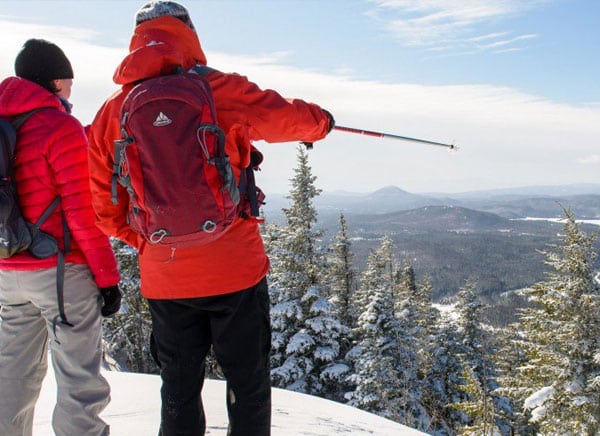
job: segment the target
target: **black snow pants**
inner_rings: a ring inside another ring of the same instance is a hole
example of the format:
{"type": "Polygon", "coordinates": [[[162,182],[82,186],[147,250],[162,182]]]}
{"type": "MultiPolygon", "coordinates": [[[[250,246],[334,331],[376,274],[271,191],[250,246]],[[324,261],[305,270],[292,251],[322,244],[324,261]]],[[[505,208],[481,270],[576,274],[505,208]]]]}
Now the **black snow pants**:
{"type": "Polygon", "coordinates": [[[206,422],[201,396],[205,369],[205,359],[212,345],[227,382],[227,407],[229,419],[229,436],[257,436],[270,435],[271,398],[269,358],[271,339],[268,290],[265,277],[257,285],[245,290],[220,296],[189,299],[167,300],[148,299],[153,325],[153,336],[155,357],[160,365],[162,382],[161,395],[162,403],[160,436],[197,436],[205,434],[206,422]]]}

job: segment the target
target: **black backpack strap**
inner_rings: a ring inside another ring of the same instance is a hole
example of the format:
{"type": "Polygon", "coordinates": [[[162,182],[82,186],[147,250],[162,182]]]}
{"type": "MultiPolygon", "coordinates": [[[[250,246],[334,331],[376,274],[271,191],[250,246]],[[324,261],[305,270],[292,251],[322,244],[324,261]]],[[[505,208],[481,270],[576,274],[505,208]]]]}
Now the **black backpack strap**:
{"type": "Polygon", "coordinates": [[[251,216],[256,217],[260,215],[259,211],[259,207],[255,181],[254,168],[250,165],[245,169],[246,181],[246,189],[248,201],[249,201],[251,216]]]}
{"type": "MultiPolygon", "coordinates": [[[[58,250],[57,257],[57,275],[56,279],[57,289],[57,300],[59,313],[53,321],[53,328],[54,334],[56,329],[56,324],[59,318],[62,324],[72,327],[73,325],[67,319],[64,308],[64,287],[65,265],[65,255],[71,253],[71,234],[67,224],[66,218],[63,210],[61,210],[61,218],[63,226],[63,232],[64,250],[58,250]]],[[[31,225],[33,239],[40,230],[41,225],[45,222],[61,201],[61,197],[57,196],[52,202],[44,211],[35,224],[31,225]]]]}
{"type": "MultiPolygon", "coordinates": [[[[71,234],[67,224],[66,218],[63,210],[61,210],[61,217],[63,225],[63,231],[64,251],[58,250],[57,267],[57,298],[60,318],[62,324],[72,327],[74,326],[67,320],[64,308],[64,287],[65,265],[65,256],[71,253],[71,234]]],[[[53,203],[57,204],[61,197],[57,197],[53,203]]]]}
{"type": "Polygon", "coordinates": [[[44,109],[46,108],[38,108],[33,110],[20,114],[16,116],[12,119],[11,123],[15,129],[16,130],[17,130],[26,122],[29,117],[35,113],[44,109]]]}
{"type": "Polygon", "coordinates": [[[71,234],[67,224],[66,218],[64,212],[64,210],[61,210],[61,215],[63,226],[63,231],[64,253],[66,254],[70,254],[71,252],[71,234]]]}
{"type": "Polygon", "coordinates": [[[64,287],[65,265],[65,256],[64,252],[59,250],[58,252],[57,267],[57,300],[59,313],[53,320],[53,331],[55,339],[58,343],[60,343],[56,338],[56,325],[60,317],[60,323],[73,328],[74,325],[67,320],[64,307],[64,287]]]}
{"type": "Polygon", "coordinates": [[[45,222],[60,202],[60,196],[57,196],[45,210],[35,223],[30,227],[32,231],[32,237],[34,238],[40,230],[41,225],[45,222]]]}
{"type": "Polygon", "coordinates": [[[14,176],[14,167],[10,163],[14,157],[17,140],[17,131],[27,120],[30,116],[43,109],[39,108],[17,115],[10,120],[0,120],[0,122],[6,126],[11,125],[13,129],[7,128],[0,128],[1,132],[4,136],[3,142],[6,146],[0,167],[0,172],[3,179],[12,180],[14,176]]]}
{"type": "Polygon", "coordinates": [[[197,64],[189,70],[189,72],[198,74],[199,75],[204,77],[205,76],[217,70],[214,69],[205,65],[203,65],[197,64]]]}

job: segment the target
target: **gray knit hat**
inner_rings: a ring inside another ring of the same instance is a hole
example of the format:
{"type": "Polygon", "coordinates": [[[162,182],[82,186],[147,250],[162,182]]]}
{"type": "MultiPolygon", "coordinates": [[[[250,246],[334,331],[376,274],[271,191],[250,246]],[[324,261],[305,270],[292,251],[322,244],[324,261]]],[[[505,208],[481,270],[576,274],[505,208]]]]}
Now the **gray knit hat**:
{"type": "Polygon", "coordinates": [[[142,6],[137,12],[135,16],[135,22],[136,26],[146,21],[168,15],[172,16],[181,20],[191,28],[194,29],[193,24],[185,7],[173,1],[163,0],[157,0],[155,1],[151,1],[142,6]]]}

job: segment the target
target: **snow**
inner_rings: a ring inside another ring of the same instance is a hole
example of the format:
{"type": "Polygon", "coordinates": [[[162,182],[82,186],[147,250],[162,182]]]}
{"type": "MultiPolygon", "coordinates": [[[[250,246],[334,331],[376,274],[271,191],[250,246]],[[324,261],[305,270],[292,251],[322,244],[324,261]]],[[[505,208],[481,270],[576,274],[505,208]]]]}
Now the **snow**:
{"type": "MultiPolygon", "coordinates": [[[[530,217],[527,217],[523,218],[517,218],[513,220],[532,221],[546,221],[559,223],[563,223],[565,222],[565,218],[546,218],[530,217]]],[[[580,223],[591,224],[600,226],[600,219],[585,219],[579,220],[579,219],[575,222],[580,223]]]]}
{"type": "Polygon", "coordinates": [[[457,305],[456,303],[448,304],[443,304],[433,303],[433,307],[439,311],[441,315],[444,319],[449,320],[456,321],[459,315],[457,305]]]}
{"type": "Polygon", "coordinates": [[[524,403],[524,408],[531,410],[531,422],[538,422],[544,418],[546,411],[544,404],[545,402],[553,397],[555,393],[555,389],[551,386],[547,386],[540,389],[527,398],[524,403]]]}
{"type": "MultiPolygon", "coordinates": [[[[312,396],[279,389],[273,389],[273,403],[272,432],[273,436],[322,436],[343,434],[355,436],[365,435],[384,436],[421,436],[425,434],[397,423],[349,406],[312,396]]],[[[160,377],[153,375],[106,371],[102,371],[111,386],[111,402],[102,415],[103,419],[110,425],[112,436],[155,436],[158,431],[160,408],[160,377]]],[[[225,381],[206,380],[203,391],[203,400],[207,417],[207,435],[227,435],[227,419],[225,401],[225,381]]],[[[33,436],[47,436],[52,434],[51,423],[52,410],[54,406],[56,387],[51,369],[45,379],[37,405],[34,420],[33,436]]]]}
{"type": "Polygon", "coordinates": [[[547,386],[537,391],[526,399],[524,403],[524,408],[529,409],[533,409],[542,405],[544,402],[553,397],[555,391],[553,387],[547,386]]]}

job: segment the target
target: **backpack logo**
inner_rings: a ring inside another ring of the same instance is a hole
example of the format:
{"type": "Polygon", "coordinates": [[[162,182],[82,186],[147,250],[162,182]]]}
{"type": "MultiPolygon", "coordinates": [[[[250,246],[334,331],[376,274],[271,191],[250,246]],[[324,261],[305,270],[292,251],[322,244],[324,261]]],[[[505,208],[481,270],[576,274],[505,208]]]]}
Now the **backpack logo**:
{"type": "Polygon", "coordinates": [[[153,124],[156,127],[160,127],[168,125],[172,123],[172,120],[167,117],[163,112],[160,112],[153,124]]]}

